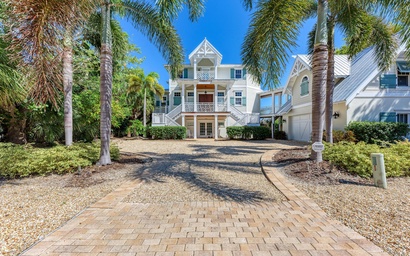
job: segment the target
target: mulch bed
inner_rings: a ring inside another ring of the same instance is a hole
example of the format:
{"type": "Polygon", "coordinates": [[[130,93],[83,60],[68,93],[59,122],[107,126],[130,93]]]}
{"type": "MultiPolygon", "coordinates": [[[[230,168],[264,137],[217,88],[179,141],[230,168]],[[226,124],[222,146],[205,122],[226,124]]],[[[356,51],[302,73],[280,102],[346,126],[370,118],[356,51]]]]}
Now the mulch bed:
{"type": "Polygon", "coordinates": [[[298,148],[282,150],[273,157],[274,161],[282,166],[284,173],[299,180],[313,184],[322,185],[335,185],[346,184],[369,185],[373,184],[371,179],[366,179],[349,173],[345,170],[334,165],[326,161],[318,164],[314,161],[310,160],[310,151],[306,147],[298,148]]]}

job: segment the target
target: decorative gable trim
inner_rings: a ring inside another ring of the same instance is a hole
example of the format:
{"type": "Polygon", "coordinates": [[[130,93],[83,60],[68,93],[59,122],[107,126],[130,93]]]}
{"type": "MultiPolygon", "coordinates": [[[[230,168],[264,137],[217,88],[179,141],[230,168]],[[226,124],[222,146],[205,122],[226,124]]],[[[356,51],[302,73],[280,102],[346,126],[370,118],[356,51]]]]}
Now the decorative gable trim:
{"type": "Polygon", "coordinates": [[[189,58],[192,64],[194,56],[195,57],[198,58],[210,58],[211,60],[214,58],[216,58],[218,62],[219,65],[222,59],[222,54],[220,54],[218,50],[205,38],[189,55],[189,58]]]}

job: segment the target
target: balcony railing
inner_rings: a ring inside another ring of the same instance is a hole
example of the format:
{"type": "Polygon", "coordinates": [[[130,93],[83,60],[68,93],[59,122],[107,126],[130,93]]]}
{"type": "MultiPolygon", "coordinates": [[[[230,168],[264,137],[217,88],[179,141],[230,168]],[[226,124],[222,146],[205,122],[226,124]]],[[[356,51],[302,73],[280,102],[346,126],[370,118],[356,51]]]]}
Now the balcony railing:
{"type": "Polygon", "coordinates": [[[197,79],[202,80],[210,80],[215,79],[215,72],[213,71],[197,71],[197,79]]]}
{"type": "MultiPolygon", "coordinates": [[[[196,113],[197,112],[203,112],[207,113],[214,112],[226,112],[227,110],[227,105],[228,104],[219,102],[217,105],[216,111],[214,108],[214,103],[197,103],[196,113]]],[[[185,112],[195,112],[194,103],[192,102],[186,102],[185,105],[185,112]]]]}

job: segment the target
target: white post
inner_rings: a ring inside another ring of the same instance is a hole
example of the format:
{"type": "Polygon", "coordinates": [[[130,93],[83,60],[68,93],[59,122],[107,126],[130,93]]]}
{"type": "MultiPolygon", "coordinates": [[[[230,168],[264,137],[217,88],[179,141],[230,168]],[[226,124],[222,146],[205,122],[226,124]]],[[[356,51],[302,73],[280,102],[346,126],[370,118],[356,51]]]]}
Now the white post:
{"type": "Polygon", "coordinates": [[[217,73],[218,75],[217,70],[217,58],[215,58],[215,62],[214,69],[215,70],[214,73],[215,79],[217,79],[217,73]]]}
{"type": "Polygon", "coordinates": [[[186,127],[185,126],[185,116],[183,113],[182,118],[182,126],[186,127]]]}
{"type": "Polygon", "coordinates": [[[227,110],[229,113],[230,109],[230,90],[229,86],[226,86],[227,98],[227,110]]]}
{"type": "Polygon", "coordinates": [[[195,57],[194,62],[194,79],[197,79],[197,60],[195,57]]]}
{"type": "Polygon", "coordinates": [[[214,134],[214,139],[217,140],[218,138],[218,115],[215,115],[214,122],[215,120],[215,126],[214,124],[215,129],[214,134]]]}
{"type": "Polygon", "coordinates": [[[275,99],[275,94],[276,93],[272,92],[272,97],[271,95],[272,99],[272,114],[275,114],[276,111],[275,106],[275,102],[276,104],[275,99]]]}
{"type": "Polygon", "coordinates": [[[146,88],[144,88],[144,99],[143,114],[143,126],[146,127],[146,88]]]}
{"type": "Polygon", "coordinates": [[[185,84],[182,84],[182,91],[181,96],[182,108],[182,112],[185,112],[185,84]]]}
{"type": "Polygon", "coordinates": [[[218,98],[217,94],[218,90],[217,91],[218,86],[219,85],[215,84],[214,89],[214,112],[217,112],[218,111],[217,100],[217,96],[218,98]]]}
{"type": "Polygon", "coordinates": [[[272,139],[274,139],[275,125],[275,117],[276,116],[272,115],[271,129],[272,135],[272,139]]]}
{"type": "Polygon", "coordinates": [[[194,115],[194,139],[197,139],[197,115],[194,115]]]}
{"type": "Polygon", "coordinates": [[[197,112],[197,84],[194,84],[194,112],[197,112]]]}

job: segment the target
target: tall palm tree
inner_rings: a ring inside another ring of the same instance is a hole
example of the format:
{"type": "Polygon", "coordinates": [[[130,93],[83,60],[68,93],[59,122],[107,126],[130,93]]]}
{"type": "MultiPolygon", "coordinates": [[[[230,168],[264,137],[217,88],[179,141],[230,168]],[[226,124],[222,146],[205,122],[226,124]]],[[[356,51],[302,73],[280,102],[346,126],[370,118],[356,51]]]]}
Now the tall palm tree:
{"type": "Polygon", "coordinates": [[[145,77],[143,70],[139,69],[136,74],[130,76],[129,80],[128,93],[134,93],[143,92],[144,97],[143,110],[143,124],[146,128],[147,105],[147,92],[149,96],[156,95],[161,98],[165,92],[164,88],[160,85],[158,81],[159,77],[158,73],[151,72],[145,77]]]}
{"type": "MultiPolygon", "coordinates": [[[[346,38],[346,51],[350,58],[351,58],[364,49],[375,44],[375,56],[380,70],[385,70],[389,68],[396,55],[397,43],[394,27],[384,22],[382,18],[369,12],[369,9],[357,2],[349,2],[341,3],[337,1],[329,1],[329,13],[327,14],[328,34],[328,68],[326,88],[326,105],[325,109],[326,139],[327,142],[333,143],[333,121],[332,117],[333,111],[333,93],[335,85],[335,63],[334,58],[335,54],[334,43],[334,34],[335,26],[340,27],[346,38]]],[[[309,53],[313,54],[313,44],[316,31],[316,25],[309,35],[309,53]]]]}

